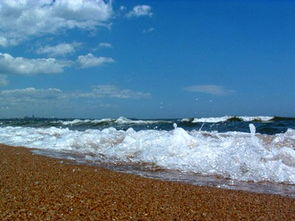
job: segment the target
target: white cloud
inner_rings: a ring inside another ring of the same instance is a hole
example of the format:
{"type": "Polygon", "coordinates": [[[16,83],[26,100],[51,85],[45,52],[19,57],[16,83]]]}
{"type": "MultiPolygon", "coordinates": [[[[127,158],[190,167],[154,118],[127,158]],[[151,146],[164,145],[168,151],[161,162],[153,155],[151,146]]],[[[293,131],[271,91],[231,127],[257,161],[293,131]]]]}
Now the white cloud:
{"type": "Polygon", "coordinates": [[[63,43],[53,46],[45,46],[38,49],[37,50],[36,52],[39,54],[47,54],[51,56],[64,56],[68,54],[71,54],[75,52],[77,48],[78,47],[82,44],[80,43],[75,42],[73,43],[63,43]]]}
{"type": "Polygon", "coordinates": [[[63,72],[65,67],[71,66],[70,62],[66,61],[61,61],[57,60],[54,58],[48,58],[30,59],[22,57],[14,57],[9,54],[5,53],[0,53],[0,71],[1,73],[10,74],[21,74],[25,75],[42,74],[47,73],[45,74],[58,73],[63,72]]]}
{"type": "Polygon", "coordinates": [[[8,105],[23,104],[31,102],[46,102],[50,100],[56,100],[64,97],[64,93],[59,89],[54,88],[44,89],[28,88],[24,88],[26,89],[22,89],[6,90],[0,91],[0,103],[8,105]]]}
{"type": "Polygon", "coordinates": [[[40,89],[32,87],[20,89],[0,90],[0,117],[30,116],[33,114],[36,116],[44,117],[49,116],[72,117],[87,113],[99,112],[99,108],[105,109],[106,108],[118,108],[112,99],[121,99],[125,100],[129,99],[142,99],[149,98],[151,94],[127,89],[122,89],[113,85],[98,85],[91,90],[78,92],[76,91],[63,91],[57,88],[50,88],[40,89]]]}
{"type": "Polygon", "coordinates": [[[0,46],[2,46],[6,47],[8,45],[8,41],[5,37],[1,36],[0,37],[0,46]]]}
{"type": "Polygon", "coordinates": [[[114,85],[99,85],[95,86],[90,94],[88,94],[88,96],[97,97],[110,97],[114,98],[127,99],[131,98],[136,99],[143,98],[147,98],[151,97],[151,94],[137,91],[135,91],[128,89],[122,89],[114,85]]]}
{"type": "Polygon", "coordinates": [[[7,90],[0,90],[0,104],[5,106],[18,105],[22,105],[32,103],[41,104],[39,103],[57,102],[55,101],[64,102],[69,101],[75,99],[94,99],[107,98],[130,99],[148,98],[151,96],[149,93],[145,93],[128,89],[122,89],[116,86],[112,85],[96,85],[91,91],[77,92],[65,92],[59,89],[55,88],[40,89],[32,88],[17,89],[7,90]]]}
{"type": "Polygon", "coordinates": [[[99,47],[102,48],[112,48],[113,47],[112,44],[111,44],[107,42],[101,42],[100,44],[99,42],[99,47]]]}
{"type": "Polygon", "coordinates": [[[40,0],[36,1],[32,0],[0,0],[0,46],[16,45],[30,38],[47,34],[54,34],[61,30],[74,29],[72,28],[87,29],[94,29],[99,26],[105,26],[113,14],[111,1],[107,2],[103,0],[40,0]]]}
{"type": "Polygon", "coordinates": [[[109,57],[97,57],[92,54],[93,53],[88,53],[87,55],[83,55],[79,56],[77,60],[77,64],[82,68],[86,68],[98,66],[102,65],[106,63],[113,63],[114,61],[114,59],[109,57]]]}
{"type": "Polygon", "coordinates": [[[185,90],[192,92],[206,93],[207,94],[222,96],[220,95],[226,95],[230,94],[234,92],[234,90],[230,90],[223,87],[224,86],[216,85],[194,85],[192,86],[186,87],[185,90]]]}
{"type": "Polygon", "coordinates": [[[7,77],[5,75],[1,75],[0,73],[0,87],[3,86],[7,85],[8,83],[7,77]]]}
{"type": "Polygon", "coordinates": [[[156,29],[152,27],[151,27],[147,29],[145,29],[144,28],[143,33],[149,33],[154,31],[156,29]]]}
{"type": "Polygon", "coordinates": [[[128,17],[138,17],[147,16],[151,17],[153,15],[151,6],[147,5],[136,5],[138,6],[134,6],[132,10],[125,15],[128,17]]]}
{"type": "Polygon", "coordinates": [[[119,7],[120,11],[124,11],[128,8],[127,7],[122,5],[119,7]]]}
{"type": "Polygon", "coordinates": [[[49,74],[60,73],[64,72],[64,68],[71,67],[76,64],[81,68],[86,68],[98,66],[108,63],[112,63],[115,62],[113,58],[107,57],[97,57],[90,53],[86,55],[82,55],[77,58],[76,62],[71,61],[59,60],[52,58],[40,58],[32,59],[21,57],[13,57],[12,55],[5,53],[0,53],[0,73],[7,74],[19,74],[24,75],[45,74],[49,74]]]}

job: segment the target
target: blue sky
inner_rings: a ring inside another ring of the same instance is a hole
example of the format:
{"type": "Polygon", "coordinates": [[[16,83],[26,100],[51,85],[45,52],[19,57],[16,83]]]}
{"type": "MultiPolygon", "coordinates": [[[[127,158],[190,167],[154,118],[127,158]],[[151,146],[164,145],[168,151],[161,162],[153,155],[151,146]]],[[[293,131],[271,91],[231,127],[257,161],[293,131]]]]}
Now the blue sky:
{"type": "Polygon", "coordinates": [[[238,115],[271,115],[294,116],[295,108],[295,1],[225,1],[161,0],[125,1],[115,0],[111,2],[99,0],[2,0],[0,6],[0,118],[29,116],[33,115],[41,117],[73,117],[92,118],[115,117],[123,116],[137,118],[163,118],[238,115]]]}

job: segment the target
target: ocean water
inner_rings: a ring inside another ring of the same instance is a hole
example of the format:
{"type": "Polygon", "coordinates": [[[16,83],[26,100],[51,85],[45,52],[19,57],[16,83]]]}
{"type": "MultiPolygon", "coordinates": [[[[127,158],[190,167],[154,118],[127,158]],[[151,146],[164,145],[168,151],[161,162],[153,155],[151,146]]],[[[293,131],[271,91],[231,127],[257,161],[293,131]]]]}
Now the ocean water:
{"type": "Polygon", "coordinates": [[[185,182],[193,184],[266,193],[280,194],[286,196],[295,197],[295,118],[264,116],[223,116],[225,117],[166,119],[155,119],[149,120],[120,118],[116,119],[48,119],[27,118],[21,119],[0,119],[0,143],[16,146],[24,146],[30,148],[35,148],[34,153],[62,159],[70,159],[77,163],[84,163],[103,167],[153,178],[185,182]]]}

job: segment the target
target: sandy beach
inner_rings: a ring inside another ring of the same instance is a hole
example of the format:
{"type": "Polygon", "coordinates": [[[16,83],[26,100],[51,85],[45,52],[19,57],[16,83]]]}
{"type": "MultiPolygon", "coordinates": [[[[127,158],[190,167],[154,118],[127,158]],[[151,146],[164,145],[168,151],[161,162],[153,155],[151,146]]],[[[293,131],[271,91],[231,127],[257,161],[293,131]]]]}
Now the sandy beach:
{"type": "Polygon", "coordinates": [[[195,186],[186,184],[149,179],[133,175],[120,173],[85,165],[75,165],[68,161],[62,161],[32,154],[29,149],[0,145],[0,220],[7,220],[117,220],[295,220],[295,199],[273,195],[269,195],[195,186]]]}

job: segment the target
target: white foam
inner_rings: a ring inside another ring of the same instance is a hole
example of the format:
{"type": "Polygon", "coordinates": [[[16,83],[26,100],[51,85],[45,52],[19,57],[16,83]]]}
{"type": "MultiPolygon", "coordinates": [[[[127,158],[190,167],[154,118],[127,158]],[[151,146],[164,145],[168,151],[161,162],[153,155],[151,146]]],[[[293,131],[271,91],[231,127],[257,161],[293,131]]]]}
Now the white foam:
{"type": "Polygon", "coordinates": [[[147,124],[166,123],[170,123],[170,121],[152,120],[132,120],[125,117],[120,117],[116,119],[107,118],[96,120],[84,119],[86,120],[76,119],[74,120],[54,121],[54,123],[61,123],[61,124],[66,126],[69,125],[73,125],[89,123],[97,124],[102,123],[106,123],[125,124],[147,124]]]}
{"type": "MultiPolygon", "coordinates": [[[[237,118],[241,120],[246,122],[253,121],[261,121],[265,122],[270,121],[275,117],[269,116],[223,116],[221,117],[217,117],[199,118],[194,118],[192,121],[192,123],[197,123],[201,122],[208,123],[213,123],[224,122],[232,118],[237,118]]],[[[190,119],[186,118],[185,118],[181,120],[184,122],[190,121],[190,119]]]]}
{"type": "Polygon", "coordinates": [[[190,122],[194,119],[192,118],[184,118],[180,120],[182,121],[180,122],[190,122]]]}
{"type": "Polygon", "coordinates": [[[273,135],[264,135],[251,133],[235,132],[229,132],[223,133],[215,132],[193,131],[189,132],[179,127],[175,127],[172,131],[158,130],[144,130],[136,131],[131,128],[126,131],[109,128],[102,130],[96,130],[76,131],[54,127],[48,128],[10,127],[0,127],[0,143],[4,143],[10,145],[18,145],[43,149],[49,149],[57,151],[64,151],[83,154],[88,159],[90,155],[92,160],[96,158],[100,160],[102,155],[107,159],[114,159],[127,162],[142,163],[150,163],[163,168],[198,173],[206,175],[218,175],[229,178],[245,181],[262,181],[281,182],[295,184],[295,130],[291,129],[284,133],[273,135]]]}
{"type": "Polygon", "coordinates": [[[119,118],[115,120],[115,123],[120,124],[149,124],[164,123],[170,123],[170,121],[158,120],[133,120],[123,117],[119,117],[119,118]]]}
{"type": "Polygon", "coordinates": [[[233,117],[231,116],[224,116],[222,117],[217,117],[201,118],[194,118],[192,122],[195,123],[203,122],[206,123],[215,123],[227,121],[229,119],[233,117]]]}
{"type": "Polygon", "coordinates": [[[272,116],[238,116],[238,118],[242,119],[242,120],[247,122],[252,121],[261,121],[265,122],[270,121],[275,117],[272,116]]]}
{"type": "Polygon", "coordinates": [[[256,131],[256,129],[255,125],[251,123],[252,124],[249,124],[250,133],[253,135],[255,135],[256,131]]]}
{"type": "Polygon", "coordinates": [[[83,124],[88,123],[95,123],[93,124],[101,123],[105,123],[113,121],[113,120],[109,118],[105,118],[105,119],[96,120],[84,119],[86,120],[77,119],[65,121],[61,121],[63,120],[52,122],[55,123],[61,123],[61,124],[66,126],[69,125],[83,124]]]}

